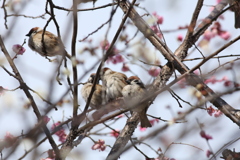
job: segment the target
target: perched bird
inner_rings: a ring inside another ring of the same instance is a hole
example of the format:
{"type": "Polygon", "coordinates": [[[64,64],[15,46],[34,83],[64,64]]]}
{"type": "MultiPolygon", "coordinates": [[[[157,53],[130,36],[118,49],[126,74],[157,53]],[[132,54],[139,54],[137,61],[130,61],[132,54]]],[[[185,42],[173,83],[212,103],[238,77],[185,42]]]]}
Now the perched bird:
{"type": "MultiPolygon", "coordinates": [[[[94,93],[93,93],[90,103],[90,107],[95,108],[93,109],[97,109],[101,107],[102,103],[102,85],[98,84],[96,84],[94,93]]],[[[81,90],[81,94],[84,100],[87,102],[89,96],[92,88],[93,86],[93,82],[95,77],[95,73],[91,74],[86,84],[85,83],[81,90]]]]}
{"type": "Polygon", "coordinates": [[[152,126],[147,117],[146,112],[148,108],[148,102],[140,103],[139,105],[139,103],[143,98],[146,94],[146,89],[144,86],[144,85],[140,79],[136,76],[132,76],[127,79],[128,85],[127,85],[123,88],[122,92],[124,99],[125,105],[133,111],[138,113],[141,125],[141,127],[150,127],[152,126]]]}
{"type": "Polygon", "coordinates": [[[123,87],[127,85],[126,79],[127,81],[127,76],[125,74],[118,72],[113,71],[110,69],[106,67],[102,69],[102,75],[101,79],[102,79],[104,90],[106,90],[106,101],[108,102],[115,99],[119,97],[122,97],[122,91],[123,87]]]}
{"type": "Polygon", "coordinates": [[[59,38],[50,32],[46,31],[44,33],[44,46],[43,48],[42,37],[43,31],[42,29],[38,27],[33,27],[26,36],[29,36],[28,45],[32,50],[37,52],[38,53],[42,56],[48,56],[50,57],[58,55],[64,55],[70,59],[71,57],[67,52],[64,47],[64,46],[59,38]]]}
{"type": "Polygon", "coordinates": [[[229,0],[229,5],[234,5],[231,9],[235,14],[235,28],[240,28],[240,0],[229,0]]]}

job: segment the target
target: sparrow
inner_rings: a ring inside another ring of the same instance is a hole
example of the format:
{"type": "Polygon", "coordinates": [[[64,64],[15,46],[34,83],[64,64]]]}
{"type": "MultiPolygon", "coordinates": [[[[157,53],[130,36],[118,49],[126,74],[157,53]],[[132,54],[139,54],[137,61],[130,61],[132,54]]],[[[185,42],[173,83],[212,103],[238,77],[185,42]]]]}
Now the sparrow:
{"type": "Polygon", "coordinates": [[[127,79],[128,86],[127,84],[122,90],[122,93],[126,107],[130,108],[132,112],[137,112],[140,120],[141,126],[142,128],[150,127],[152,126],[147,117],[146,112],[148,108],[148,102],[139,103],[143,98],[146,94],[147,91],[144,85],[138,76],[132,76],[127,79]]]}
{"type": "Polygon", "coordinates": [[[229,5],[234,5],[231,9],[235,14],[235,28],[240,28],[240,0],[229,0],[229,5]]]}
{"type": "Polygon", "coordinates": [[[115,99],[119,97],[122,97],[122,91],[123,87],[127,85],[126,79],[127,81],[127,76],[125,74],[118,72],[113,71],[110,69],[106,67],[104,69],[103,67],[102,74],[101,79],[102,79],[104,90],[106,90],[106,101],[108,102],[115,99]]]}
{"type": "Polygon", "coordinates": [[[64,47],[61,40],[55,35],[52,33],[48,31],[45,31],[44,34],[44,41],[45,51],[43,47],[42,38],[43,30],[39,27],[33,27],[26,36],[29,36],[28,45],[32,50],[37,52],[38,53],[42,56],[48,56],[50,57],[58,55],[64,55],[70,59],[71,57],[67,52],[64,47]]]}
{"type": "MultiPolygon", "coordinates": [[[[98,84],[96,84],[94,93],[93,93],[90,103],[90,107],[94,108],[95,109],[99,109],[101,107],[102,103],[102,85],[98,84]]],[[[81,94],[83,98],[85,101],[86,103],[87,101],[89,96],[92,88],[93,86],[93,82],[95,77],[95,73],[92,73],[89,78],[87,82],[87,83],[84,84],[81,90],[81,94]]]]}

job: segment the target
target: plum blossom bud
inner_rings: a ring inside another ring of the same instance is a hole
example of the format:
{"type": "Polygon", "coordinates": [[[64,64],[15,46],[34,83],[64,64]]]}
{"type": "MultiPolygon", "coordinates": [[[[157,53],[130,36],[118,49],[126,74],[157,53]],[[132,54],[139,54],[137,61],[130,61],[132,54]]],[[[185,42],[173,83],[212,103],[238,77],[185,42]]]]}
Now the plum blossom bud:
{"type": "Polygon", "coordinates": [[[212,116],[212,115],[215,111],[214,107],[213,109],[212,106],[211,106],[207,108],[207,111],[210,116],[212,116]]]}
{"type": "Polygon", "coordinates": [[[232,82],[228,80],[227,79],[224,83],[224,86],[228,87],[232,85],[232,82]]]}
{"type": "Polygon", "coordinates": [[[157,15],[157,12],[154,12],[152,13],[154,17],[155,16],[157,15]]]}
{"type": "Polygon", "coordinates": [[[96,150],[99,149],[99,151],[104,151],[106,148],[105,141],[100,139],[99,138],[99,142],[98,140],[92,147],[92,150],[96,150]]]}
{"type": "Polygon", "coordinates": [[[122,71],[125,72],[129,71],[129,67],[128,64],[124,63],[123,62],[122,71]]]}
{"type": "Polygon", "coordinates": [[[157,24],[162,24],[163,22],[163,17],[158,15],[156,18],[157,18],[157,24]]]}
{"type": "Polygon", "coordinates": [[[159,31],[156,25],[152,25],[154,26],[151,26],[151,29],[155,32],[153,33],[158,33],[159,31]]]}
{"type": "Polygon", "coordinates": [[[108,57],[107,62],[107,63],[111,62],[111,63],[115,64],[119,63],[124,62],[124,58],[121,56],[123,55],[117,54],[116,55],[108,57]]]}
{"type": "Polygon", "coordinates": [[[214,36],[215,38],[216,34],[215,32],[212,32],[208,30],[206,30],[203,35],[204,39],[208,41],[210,41],[214,36]]]}
{"type": "Polygon", "coordinates": [[[100,45],[103,50],[108,50],[108,49],[110,46],[109,42],[106,40],[102,41],[101,40],[100,45]]]}
{"type": "Polygon", "coordinates": [[[163,16],[158,15],[156,12],[153,12],[153,16],[157,19],[157,24],[162,24],[163,22],[163,16]]]}
{"type": "Polygon", "coordinates": [[[145,130],[146,132],[147,128],[142,127],[138,128],[140,129],[140,131],[144,132],[145,130]]]}
{"type": "Polygon", "coordinates": [[[177,37],[177,39],[180,43],[181,41],[182,43],[183,37],[180,33],[177,37]]]}
{"type": "Polygon", "coordinates": [[[214,115],[215,118],[216,116],[216,118],[221,116],[223,113],[219,110],[217,110],[214,115]]]}
{"type": "Polygon", "coordinates": [[[157,77],[159,74],[161,70],[159,67],[151,67],[149,71],[148,70],[149,75],[154,76],[152,77],[157,77]]]}
{"type": "Polygon", "coordinates": [[[200,134],[202,138],[205,138],[208,142],[209,139],[213,139],[212,136],[206,134],[205,131],[201,131],[200,134]]]}
{"type": "Polygon", "coordinates": [[[214,154],[209,150],[207,150],[206,155],[209,159],[210,155],[214,154]]]}
{"type": "Polygon", "coordinates": [[[162,38],[162,34],[156,25],[152,25],[154,26],[151,26],[151,30],[152,29],[154,33],[156,33],[157,36],[161,39],[162,38]]]}
{"type": "Polygon", "coordinates": [[[51,119],[47,116],[43,116],[42,118],[44,123],[47,124],[50,120],[51,119]]]}
{"type": "MultiPolygon", "coordinates": [[[[63,128],[61,126],[60,128],[56,133],[55,131],[55,136],[56,134],[59,138],[59,141],[62,142],[62,143],[66,141],[66,138],[67,136],[63,128]]],[[[55,123],[54,123],[51,128],[53,130],[62,123],[59,121],[55,123]]]]}
{"type": "Polygon", "coordinates": [[[119,132],[121,131],[117,130],[112,130],[110,134],[112,136],[116,138],[119,136],[119,132]]]}
{"type": "Polygon", "coordinates": [[[119,63],[120,63],[124,61],[124,57],[123,59],[122,55],[118,54],[115,56],[115,58],[118,64],[119,63]]]}
{"type": "Polygon", "coordinates": [[[222,31],[224,32],[220,32],[219,35],[222,39],[227,40],[231,37],[231,34],[228,32],[226,31],[222,31]]]}
{"type": "Polygon", "coordinates": [[[27,50],[19,44],[16,44],[12,46],[12,50],[18,55],[23,55],[23,53],[27,50]]]}

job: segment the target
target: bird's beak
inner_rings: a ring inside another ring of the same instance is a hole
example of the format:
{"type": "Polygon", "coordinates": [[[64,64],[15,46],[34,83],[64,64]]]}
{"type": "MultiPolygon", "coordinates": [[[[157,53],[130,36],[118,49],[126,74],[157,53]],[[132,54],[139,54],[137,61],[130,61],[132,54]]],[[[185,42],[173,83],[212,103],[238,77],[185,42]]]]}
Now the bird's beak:
{"type": "Polygon", "coordinates": [[[29,32],[28,34],[24,35],[26,36],[30,36],[29,32]]]}

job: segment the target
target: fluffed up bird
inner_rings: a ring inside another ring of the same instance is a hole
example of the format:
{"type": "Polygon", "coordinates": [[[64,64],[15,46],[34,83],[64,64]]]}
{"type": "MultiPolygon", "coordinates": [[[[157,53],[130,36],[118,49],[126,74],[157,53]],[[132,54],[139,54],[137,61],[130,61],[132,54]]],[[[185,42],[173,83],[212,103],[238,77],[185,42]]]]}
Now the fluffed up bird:
{"type": "Polygon", "coordinates": [[[38,53],[42,56],[47,56],[51,57],[54,56],[59,55],[63,56],[64,55],[70,59],[71,57],[67,52],[65,49],[65,48],[60,39],[52,33],[47,31],[44,32],[44,46],[43,48],[42,37],[43,31],[42,29],[38,27],[33,27],[26,36],[29,36],[28,45],[32,50],[37,52],[38,53]]]}
{"type": "Polygon", "coordinates": [[[122,92],[124,99],[125,105],[129,108],[134,112],[137,112],[140,120],[141,126],[142,127],[150,127],[152,126],[147,117],[146,112],[148,108],[148,102],[139,103],[142,99],[143,101],[144,96],[146,96],[146,89],[139,77],[135,76],[132,76],[127,79],[128,86],[127,84],[123,89],[122,92]]]}
{"type": "MultiPolygon", "coordinates": [[[[99,109],[101,107],[102,103],[102,85],[98,84],[96,84],[94,93],[93,93],[90,103],[90,107],[94,108],[95,109],[99,109]]],[[[93,86],[93,82],[95,77],[95,73],[91,74],[86,84],[84,84],[81,90],[81,94],[84,100],[87,102],[89,96],[92,88],[93,86]]]]}
{"type": "Polygon", "coordinates": [[[106,90],[106,101],[108,102],[115,99],[119,97],[122,97],[122,91],[123,87],[127,85],[126,79],[127,81],[127,76],[125,74],[118,72],[113,71],[110,69],[106,67],[102,69],[102,75],[101,79],[102,79],[104,90],[106,90]]]}

